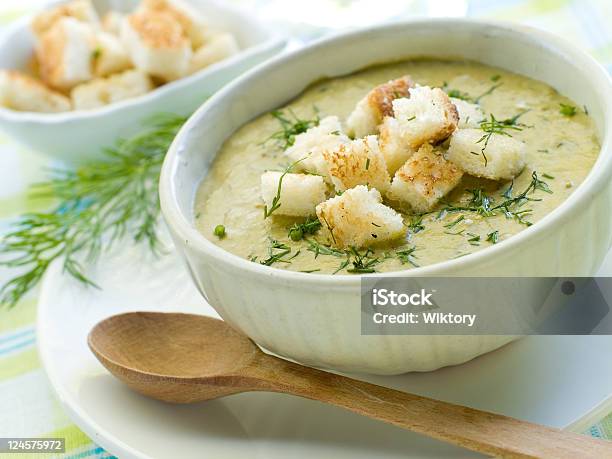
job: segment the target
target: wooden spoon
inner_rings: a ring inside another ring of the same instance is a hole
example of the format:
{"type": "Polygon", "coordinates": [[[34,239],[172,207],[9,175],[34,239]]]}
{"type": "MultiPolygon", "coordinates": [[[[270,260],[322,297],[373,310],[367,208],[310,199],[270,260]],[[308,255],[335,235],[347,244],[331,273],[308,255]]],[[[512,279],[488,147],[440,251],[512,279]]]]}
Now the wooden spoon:
{"type": "Polygon", "coordinates": [[[502,457],[536,458],[597,458],[612,457],[612,443],[487,412],[402,392],[303,366],[265,354],[249,339],[220,320],[198,315],[137,312],[110,317],[95,326],[88,337],[89,346],[100,362],[114,375],[133,389],[147,396],[168,402],[181,403],[197,402],[249,391],[265,391],[286,393],[335,405],[365,416],[479,452],[502,457]]]}

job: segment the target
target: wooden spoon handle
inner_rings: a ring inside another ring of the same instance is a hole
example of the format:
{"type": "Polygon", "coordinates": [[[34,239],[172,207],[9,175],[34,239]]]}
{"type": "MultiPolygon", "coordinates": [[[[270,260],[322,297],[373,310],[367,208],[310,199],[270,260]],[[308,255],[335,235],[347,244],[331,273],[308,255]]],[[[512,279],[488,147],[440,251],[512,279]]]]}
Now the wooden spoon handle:
{"type": "Polygon", "coordinates": [[[513,418],[407,393],[298,365],[268,355],[257,363],[260,378],[269,383],[268,387],[260,389],[287,393],[332,404],[362,415],[385,422],[475,451],[499,457],[518,458],[597,458],[612,457],[612,442],[595,439],[591,437],[518,420],[513,418]]]}

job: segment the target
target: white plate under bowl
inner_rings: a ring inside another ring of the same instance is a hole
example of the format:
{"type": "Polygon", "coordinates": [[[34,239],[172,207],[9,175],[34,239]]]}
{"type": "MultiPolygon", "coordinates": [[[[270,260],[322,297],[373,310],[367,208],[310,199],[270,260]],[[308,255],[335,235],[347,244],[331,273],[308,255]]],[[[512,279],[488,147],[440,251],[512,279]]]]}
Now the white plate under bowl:
{"type": "MultiPolygon", "coordinates": [[[[177,406],[150,400],[131,391],[113,378],[97,361],[87,347],[86,336],[95,323],[111,315],[136,310],[193,312],[216,316],[214,310],[201,299],[176,257],[171,254],[155,260],[140,249],[126,247],[99,262],[90,274],[103,290],[86,289],[62,274],[60,266],[55,265],[45,278],[38,313],[38,344],[43,365],[61,402],[75,423],[98,444],[121,458],[236,458],[253,457],[270,459],[281,458],[324,457],[345,458],[480,457],[470,452],[323,404],[280,394],[249,393],[189,406],[177,406]]],[[[581,432],[612,410],[612,365],[607,365],[612,348],[612,336],[593,337],[528,337],[460,366],[445,368],[434,372],[390,377],[362,377],[375,383],[552,426],[581,432]]],[[[608,256],[603,273],[612,273],[612,257],[608,256]]]]}

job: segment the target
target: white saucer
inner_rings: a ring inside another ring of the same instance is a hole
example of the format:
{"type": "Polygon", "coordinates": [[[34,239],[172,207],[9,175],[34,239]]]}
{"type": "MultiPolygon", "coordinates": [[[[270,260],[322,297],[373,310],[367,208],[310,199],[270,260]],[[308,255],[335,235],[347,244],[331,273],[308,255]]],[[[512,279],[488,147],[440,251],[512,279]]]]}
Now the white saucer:
{"type": "MultiPolygon", "coordinates": [[[[336,458],[479,457],[469,452],[322,404],[279,394],[251,393],[189,406],[176,406],[150,400],[130,391],[107,373],[90,352],[86,344],[86,336],[93,325],[107,316],[133,310],[178,311],[217,315],[200,297],[180,264],[172,254],[156,260],[141,250],[125,246],[112,257],[105,258],[89,273],[104,290],[86,289],[61,273],[61,266],[55,265],[45,278],[38,313],[38,341],[42,363],[61,402],[75,423],[98,444],[123,459],[132,457],[149,458],[256,457],[267,458],[332,457],[336,458]]],[[[612,336],[593,337],[529,337],[463,365],[423,374],[411,374],[395,377],[366,377],[372,382],[552,426],[581,432],[612,411],[612,366],[607,364],[612,350],[612,336]]],[[[612,273],[612,258],[608,257],[605,272],[612,273]]]]}

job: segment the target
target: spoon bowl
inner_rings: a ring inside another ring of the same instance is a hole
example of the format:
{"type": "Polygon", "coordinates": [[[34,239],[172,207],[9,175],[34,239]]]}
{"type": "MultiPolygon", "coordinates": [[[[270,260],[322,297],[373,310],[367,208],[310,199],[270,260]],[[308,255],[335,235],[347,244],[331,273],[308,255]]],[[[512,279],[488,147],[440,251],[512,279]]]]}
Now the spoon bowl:
{"type": "Polygon", "coordinates": [[[101,363],[115,376],[133,389],[150,397],[174,403],[187,403],[211,399],[244,391],[234,386],[232,379],[244,374],[249,366],[261,351],[249,338],[237,332],[224,322],[210,317],[185,314],[172,314],[172,320],[168,320],[168,314],[137,312],[114,316],[96,325],[92,330],[88,338],[89,347],[101,363]]]}

